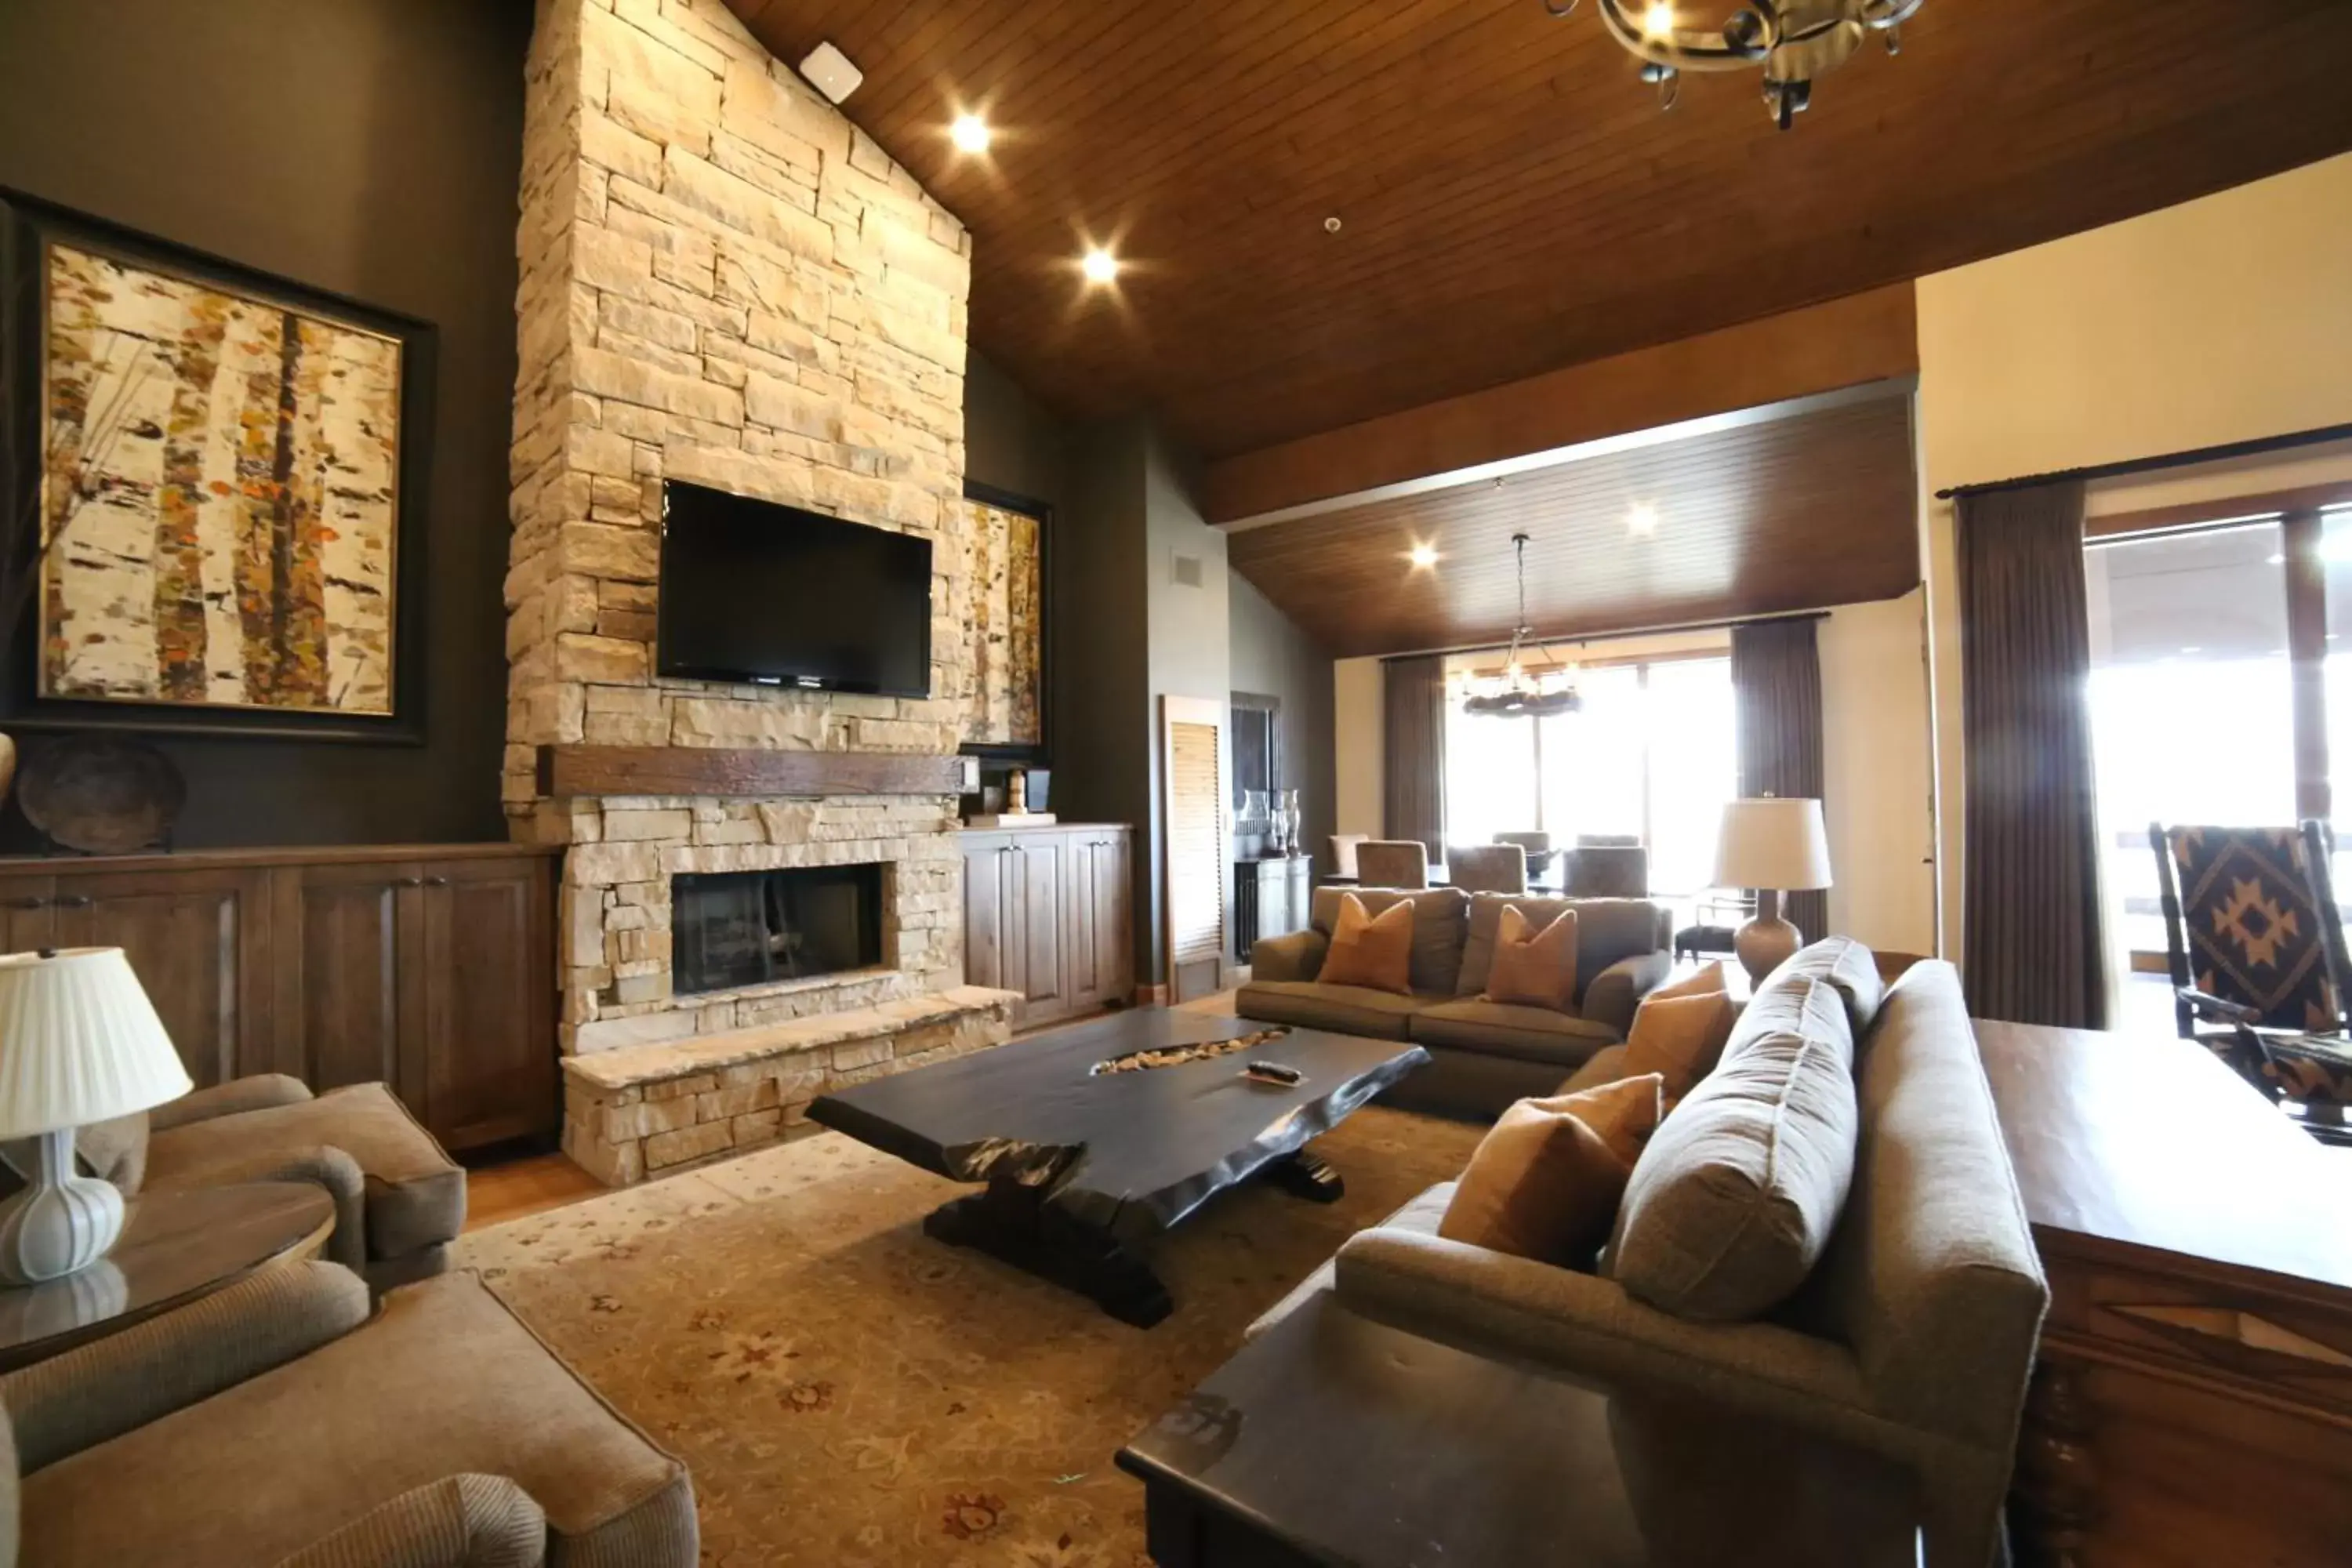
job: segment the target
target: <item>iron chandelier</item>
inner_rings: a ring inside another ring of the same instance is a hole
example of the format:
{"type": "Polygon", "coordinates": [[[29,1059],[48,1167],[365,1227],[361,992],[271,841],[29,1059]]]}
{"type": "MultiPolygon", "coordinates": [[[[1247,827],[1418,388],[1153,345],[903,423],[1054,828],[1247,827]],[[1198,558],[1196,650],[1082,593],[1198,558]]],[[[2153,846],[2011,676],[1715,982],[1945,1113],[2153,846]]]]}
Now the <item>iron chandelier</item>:
{"type": "MultiPolygon", "coordinates": [[[[1900,52],[1900,26],[1916,13],[1925,0],[1744,0],[1714,32],[1684,26],[1674,0],[1594,0],[1602,21],[1618,41],[1643,61],[1641,79],[1658,86],[1663,108],[1674,106],[1682,71],[1725,71],[1760,66],[1766,106],[1783,131],[1810,104],[1813,79],[1850,58],[1874,31],[1891,54],[1900,52]]],[[[1551,16],[1566,17],[1577,11],[1582,0],[1542,0],[1551,16]]]]}
{"type": "Polygon", "coordinates": [[[1577,668],[1573,665],[1554,667],[1531,677],[1522,663],[1522,650],[1532,629],[1527,623],[1525,555],[1530,535],[1521,531],[1512,536],[1517,557],[1518,618],[1514,629],[1505,672],[1499,679],[1484,681],[1464,700],[1463,711],[1468,715],[1514,718],[1526,716],[1543,717],[1578,711],[1583,704],[1576,684],[1577,668]]]}

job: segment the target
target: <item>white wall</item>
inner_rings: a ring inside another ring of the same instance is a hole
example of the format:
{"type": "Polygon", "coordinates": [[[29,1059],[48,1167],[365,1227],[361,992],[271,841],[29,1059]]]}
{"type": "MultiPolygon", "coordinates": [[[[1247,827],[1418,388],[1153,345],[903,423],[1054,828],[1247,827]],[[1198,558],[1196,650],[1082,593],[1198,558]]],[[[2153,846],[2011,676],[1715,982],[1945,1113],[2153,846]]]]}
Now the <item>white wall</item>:
{"type": "MultiPolygon", "coordinates": [[[[2087,467],[2352,423],[2352,154],[2119,224],[1918,280],[1919,414],[1924,489],[2087,467]]],[[[1946,955],[1958,957],[1963,769],[1952,508],[1929,500],[1924,506],[1941,813],[1938,877],[1946,955]]]]}
{"type": "Polygon", "coordinates": [[[1334,664],[1334,742],[1336,781],[1336,833],[1383,837],[1383,787],[1384,691],[1381,661],[1374,657],[1338,659],[1334,664]]]}
{"type": "MultiPolygon", "coordinates": [[[[1923,594],[1916,591],[1899,599],[1832,607],[1819,630],[1824,707],[1824,783],[1835,884],[1829,896],[1832,928],[1889,951],[1927,953],[1935,948],[1935,916],[1932,870],[1931,760],[1927,678],[1923,660],[1923,594]]],[[[1379,659],[1356,658],[1335,664],[1335,726],[1339,832],[1381,833],[1382,690],[1379,659]]],[[[1669,652],[1723,638],[1717,634],[1680,634],[1591,645],[1591,657],[1669,652]]]]}

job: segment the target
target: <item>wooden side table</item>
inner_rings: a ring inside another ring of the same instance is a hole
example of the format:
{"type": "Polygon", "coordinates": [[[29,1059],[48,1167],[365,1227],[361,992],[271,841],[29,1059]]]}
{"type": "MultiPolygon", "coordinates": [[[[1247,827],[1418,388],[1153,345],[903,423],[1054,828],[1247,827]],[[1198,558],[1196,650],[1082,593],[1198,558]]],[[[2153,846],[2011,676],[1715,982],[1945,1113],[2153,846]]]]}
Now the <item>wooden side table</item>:
{"type": "Polygon", "coordinates": [[[0,1289],[0,1373],[33,1363],[224,1289],[262,1268],[318,1255],[334,1226],[333,1203],[320,1187],[301,1183],[253,1183],[154,1193],[129,1199],[124,1233],[105,1258],[74,1275],[30,1287],[0,1289]]]}

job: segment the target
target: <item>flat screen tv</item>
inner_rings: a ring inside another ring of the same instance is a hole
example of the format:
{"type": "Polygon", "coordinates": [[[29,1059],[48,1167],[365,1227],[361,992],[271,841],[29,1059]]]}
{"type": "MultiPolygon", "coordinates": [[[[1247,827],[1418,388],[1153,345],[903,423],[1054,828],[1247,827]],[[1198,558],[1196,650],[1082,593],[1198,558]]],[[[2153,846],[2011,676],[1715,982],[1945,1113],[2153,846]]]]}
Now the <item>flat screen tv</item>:
{"type": "Polygon", "coordinates": [[[891,531],[678,481],[666,481],[657,617],[657,670],[663,676],[923,698],[929,694],[931,542],[924,536],[891,531]]]}

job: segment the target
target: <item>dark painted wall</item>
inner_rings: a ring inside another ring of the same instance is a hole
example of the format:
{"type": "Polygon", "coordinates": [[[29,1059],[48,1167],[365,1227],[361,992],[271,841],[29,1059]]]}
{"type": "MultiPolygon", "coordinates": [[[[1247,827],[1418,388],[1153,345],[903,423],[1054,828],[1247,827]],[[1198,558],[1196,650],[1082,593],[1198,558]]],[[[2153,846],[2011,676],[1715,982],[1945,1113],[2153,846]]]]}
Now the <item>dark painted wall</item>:
{"type": "Polygon", "coordinates": [[[498,796],[506,694],[500,590],[507,555],[507,451],[515,364],[513,303],[527,0],[6,0],[0,4],[0,183],[179,243],[436,324],[439,360],[428,493],[426,646],[402,656],[427,659],[427,743],[421,748],[160,738],[189,782],[179,847],[504,837],[498,796]]]}
{"type": "Polygon", "coordinates": [[[1234,573],[1229,585],[1232,689],[1279,697],[1284,785],[1300,791],[1304,843],[1315,854],[1320,874],[1332,871],[1328,837],[1337,831],[1333,656],[1297,626],[1252,584],[1234,573]]]}

